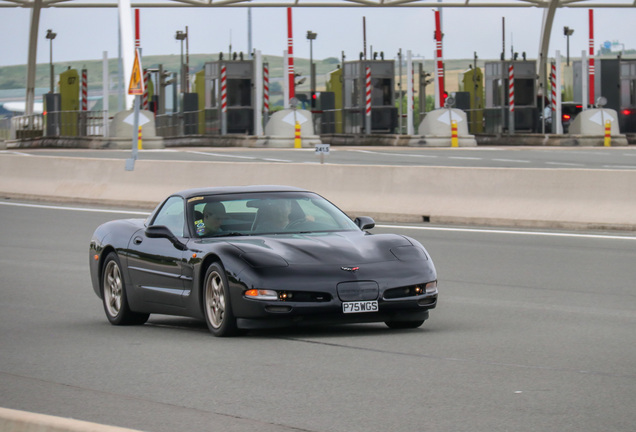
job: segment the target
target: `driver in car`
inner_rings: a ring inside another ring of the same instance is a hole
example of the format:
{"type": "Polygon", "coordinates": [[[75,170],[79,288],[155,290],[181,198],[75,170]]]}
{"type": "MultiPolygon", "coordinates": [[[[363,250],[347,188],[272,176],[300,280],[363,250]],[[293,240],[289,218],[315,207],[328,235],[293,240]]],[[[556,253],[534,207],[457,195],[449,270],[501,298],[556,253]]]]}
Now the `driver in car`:
{"type": "Polygon", "coordinates": [[[197,236],[209,236],[218,234],[222,232],[221,225],[226,218],[227,217],[226,210],[223,204],[219,202],[212,202],[205,205],[203,212],[203,219],[195,222],[197,236]]]}

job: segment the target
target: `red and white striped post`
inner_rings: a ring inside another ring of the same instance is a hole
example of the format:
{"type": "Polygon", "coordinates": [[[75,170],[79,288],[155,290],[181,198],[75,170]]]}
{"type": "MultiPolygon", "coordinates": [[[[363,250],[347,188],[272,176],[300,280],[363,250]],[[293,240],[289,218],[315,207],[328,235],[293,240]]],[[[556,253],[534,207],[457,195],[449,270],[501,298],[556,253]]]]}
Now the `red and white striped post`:
{"type": "Polygon", "coordinates": [[[554,113],[555,112],[557,107],[557,101],[556,78],[556,65],[555,63],[551,63],[551,74],[550,78],[551,92],[551,109],[554,113]]]}
{"type": "Polygon", "coordinates": [[[221,68],[221,134],[223,135],[227,134],[227,85],[226,70],[226,66],[224,63],[221,68]]]}
{"type": "Polygon", "coordinates": [[[371,70],[369,66],[366,66],[366,99],[365,122],[365,134],[371,134],[371,92],[372,94],[371,85],[371,70]]]}
{"type": "Polygon", "coordinates": [[[551,63],[551,73],[550,77],[551,95],[551,102],[552,124],[552,132],[555,133],[557,132],[556,116],[557,108],[557,91],[556,68],[556,63],[551,63]]]}
{"type": "Polygon", "coordinates": [[[438,95],[439,105],[435,108],[440,108],[444,106],[445,102],[444,71],[442,48],[442,37],[440,13],[439,10],[435,10],[435,24],[436,28],[435,32],[436,46],[436,72],[438,95]]]}
{"type": "Polygon", "coordinates": [[[87,111],[88,109],[87,96],[87,69],[82,69],[81,84],[81,93],[82,97],[81,108],[82,111],[87,111]]]}
{"type": "Polygon", "coordinates": [[[143,74],[144,84],[144,88],[143,101],[142,106],[144,110],[148,110],[149,108],[149,90],[148,85],[149,77],[149,73],[147,69],[144,69],[143,74]]]}
{"type": "Polygon", "coordinates": [[[290,100],[295,97],[295,79],[294,72],[293,49],[293,44],[292,21],[292,8],[288,6],[287,11],[287,18],[288,40],[288,65],[287,70],[288,74],[289,96],[290,100]]]}
{"type": "Polygon", "coordinates": [[[412,91],[411,98],[411,112],[414,113],[415,111],[415,92],[414,79],[415,73],[413,65],[411,67],[411,87],[412,91]]]}
{"type": "Polygon", "coordinates": [[[593,108],[595,104],[595,70],[594,47],[594,16],[593,9],[589,9],[588,15],[589,17],[589,86],[589,103],[593,108]]]}
{"type": "Polygon", "coordinates": [[[514,118],[515,104],[514,95],[515,97],[514,84],[514,65],[510,63],[508,71],[508,88],[509,110],[509,124],[508,126],[509,134],[514,134],[515,124],[514,118]]]}
{"type": "Polygon", "coordinates": [[[268,63],[264,63],[263,66],[263,109],[264,121],[266,124],[268,120],[269,108],[269,67],[268,63]]]}

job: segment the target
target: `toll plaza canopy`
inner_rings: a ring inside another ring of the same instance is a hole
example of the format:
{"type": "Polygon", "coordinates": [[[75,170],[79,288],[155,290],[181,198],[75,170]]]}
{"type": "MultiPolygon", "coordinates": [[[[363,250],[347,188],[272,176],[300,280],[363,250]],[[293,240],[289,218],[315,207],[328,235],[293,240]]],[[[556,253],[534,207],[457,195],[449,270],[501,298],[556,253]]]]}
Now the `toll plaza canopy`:
{"type": "MultiPolygon", "coordinates": [[[[132,7],[138,8],[145,7],[285,7],[425,7],[429,8],[448,7],[524,7],[549,8],[555,7],[582,8],[611,8],[636,7],[636,2],[632,0],[277,0],[152,0],[132,1],[132,7]]],[[[100,7],[118,7],[118,1],[108,0],[0,0],[0,7],[83,8],[100,7]]]]}
{"type": "Polygon", "coordinates": [[[31,115],[33,109],[37,42],[41,8],[120,8],[120,17],[122,4],[126,4],[127,8],[194,7],[219,7],[230,8],[235,7],[330,7],[383,7],[387,8],[400,7],[439,8],[506,8],[533,7],[543,9],[542,27],[537,58],[539,59],[537,73],[541,83],[544,77],[551,31],[557,8],[619,8],[636,7],[636,0],[438,0],[144,0],[140,1],[104,0],[0,0],[0,7],[32,8],[29,37],[29,48],[27,70],[26,114],[31,115]]]}

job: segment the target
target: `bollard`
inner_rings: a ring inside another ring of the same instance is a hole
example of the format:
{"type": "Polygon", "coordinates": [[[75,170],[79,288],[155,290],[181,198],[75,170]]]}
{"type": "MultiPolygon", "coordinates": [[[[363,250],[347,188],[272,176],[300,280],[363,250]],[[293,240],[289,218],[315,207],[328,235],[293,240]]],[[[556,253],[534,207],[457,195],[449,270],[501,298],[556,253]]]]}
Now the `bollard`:
{"type": "Polygon", "coordinates": [[[459,147],[458,142],[458,132],[457,121],[452,119],[451,124],[451,147],[459,147]]]}
{"type": "Polygon", "coordinates": [[[295,122],[295,133],[294,144],[294,148],[302,148],[301,135],[301,127],[299,122],[295,122]]]}
{"type": "Polygon", "coordinates": [[[605,127],[604,146],[606,147],[610,147],[611,145],[611,121],[607,120],[605,123],[605,127]]]}

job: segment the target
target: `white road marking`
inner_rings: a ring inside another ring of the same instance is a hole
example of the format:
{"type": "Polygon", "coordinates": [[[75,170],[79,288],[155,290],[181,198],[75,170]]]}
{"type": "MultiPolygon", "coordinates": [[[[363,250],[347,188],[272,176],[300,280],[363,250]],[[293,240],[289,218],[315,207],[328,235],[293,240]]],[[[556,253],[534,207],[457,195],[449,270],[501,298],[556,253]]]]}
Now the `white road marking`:
{"type": "Polygon", "coordinates": [[[257,158],[247,156],[243,156],[230,154],[217,153],[205,152],[193,151],[189,151],[186,153],[195,154],[209,156],[224,157],[229,158],[246,159],[253,160],[257,158]]]}
{"type": "Polygon", "coordinates": [[[11,154],[23,156],[32,156],[31,154],[22,152],[2,150],[1,152],[0,150],[0,154],[11,154]]]}
{"type": "Polygon", "coordinates": [[[491,229],[469,228],[435,227],[412,226],[402,225],[392,225],[378,224],[377,227],[382,228],[398,229],[417,230],[442,231],[474,233],[501,234],[535,236],[558,237],[588,238],[593,239],[607,239],[630,240],[636,240],[636,236],[627,236],[577,233],[557,232],[525,231],[509,230],[491,229]]]}
{"type": "Polygon", "coordinates": [[[221,157],[241,159],[254,160],[260,160],[272,162],[293,162],[289,160],[267,158],[261,158],[249,156],[243,156],[230,154],[216,153],[207,152],[191,151],[187,151],[186,153],[202,155],[208,156],[221,157]]]}
{"type": "Polygon", "coordinates": [[[432,158],[437,158],[440,156],[434,155],[413,154],[399,153],[387,153],[374,151],[364,150],[349,150],[353,152],[381,155],[387,156],[402,157],[406,156],[407,157],[411,157],[432,158]]]}
{"type": "Polygon", "coordinates": [[[491,159],[494,161],[502,162],[521,163],[530,163],[530,161],[526,160],[507,159],[491,159]]]}
{"type": "Polygon", "coordinates": [[[21,207],[34,208],[48,209],[61,210],[74,211],[85,212],[102,213],[125,214],[148,216],[151,212],[136,211],[132,210],[104,209],[91,208],[73,207],[60,206],[39,204],[35,204],[21,203],[0,201],[0,205],[21,207]]]}
{"type": "Polygon", "coordinates": [[[586,166],[584,164],[574,163],[556,162],[546,162],[546,165],[568,166],[575,166],[582,167],[586,166]]]}

